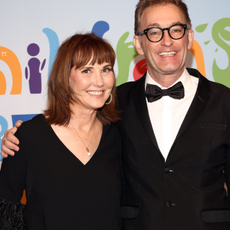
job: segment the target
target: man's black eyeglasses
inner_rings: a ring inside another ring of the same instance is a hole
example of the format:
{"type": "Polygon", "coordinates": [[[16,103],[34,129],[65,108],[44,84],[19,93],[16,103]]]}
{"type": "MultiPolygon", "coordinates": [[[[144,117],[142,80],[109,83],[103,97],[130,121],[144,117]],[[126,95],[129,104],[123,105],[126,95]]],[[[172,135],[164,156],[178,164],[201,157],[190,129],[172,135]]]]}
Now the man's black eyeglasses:
{"type": "Polygon", "coordinates": [[[181,39],[185,34],[186,28],[187,30],[187,25],[185,24],[175,24],[167,28],[153,27],[148,28],[138,33],[138,35],[142,35],[145,34],[150,42],[158,42],[163,39],[164,34],[164,30],[167,30],[170,37],[175,40],[181,39]]]}

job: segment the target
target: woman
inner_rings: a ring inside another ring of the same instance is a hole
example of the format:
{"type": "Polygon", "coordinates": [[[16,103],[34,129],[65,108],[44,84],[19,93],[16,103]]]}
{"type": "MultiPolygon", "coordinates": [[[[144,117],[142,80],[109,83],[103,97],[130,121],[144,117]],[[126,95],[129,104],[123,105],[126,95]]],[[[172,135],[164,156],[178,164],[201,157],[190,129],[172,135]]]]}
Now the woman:
{"type": "Polygon", "coordinates": [[[20,149],[15,157],[4,159],[0,175],[0,229],[51,229],[59,230],[84,229],[117,230],[121,229],[120,210],[121,177],[120,166],[121,140],[117,129],[113,123],[117,121],[119,112],[115,109],[116,97],[115,79],[113,69],[115,54],[111,45],[102,39],[92,34],[76,34],[64,42],[60,47],[49,78],[48,91],[48,104],[44,114],[38,115],[31,120],[23,123],[16,133],[16,137],[20,140],[20,149]],[[19,203],[24,189],[26,189],[27,203],[25,208],[19,203]],[[25,218],[25,223],[21,222],[25,218]]]}

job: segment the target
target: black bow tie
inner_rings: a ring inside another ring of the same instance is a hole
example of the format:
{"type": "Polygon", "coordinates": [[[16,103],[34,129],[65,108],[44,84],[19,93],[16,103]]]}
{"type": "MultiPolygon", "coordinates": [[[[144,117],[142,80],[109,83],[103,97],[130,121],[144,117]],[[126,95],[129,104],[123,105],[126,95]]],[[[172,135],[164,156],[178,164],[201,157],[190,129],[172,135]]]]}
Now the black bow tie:
{"type": "Polygon", "coordinates": [[[152,102],[158,100],[163,96],[165,96],[167,95],[175,99],[180,99],[184,97],[184,88],[182,83],[180,82],[178,82],[178,83],[167,89],[163,89],[163,90],[159,87],[155,85],[147,84],[145,96],[147,97],[148,102],[152,102]]]}

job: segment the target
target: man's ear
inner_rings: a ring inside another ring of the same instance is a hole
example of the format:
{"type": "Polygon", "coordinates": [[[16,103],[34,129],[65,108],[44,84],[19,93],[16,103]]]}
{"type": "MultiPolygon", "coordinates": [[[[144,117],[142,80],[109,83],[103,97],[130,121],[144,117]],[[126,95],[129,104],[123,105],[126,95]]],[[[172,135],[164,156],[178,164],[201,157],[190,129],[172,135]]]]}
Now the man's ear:
{"type": "Polygon", "coordinates": [[[194,35],[194,31],[193,30],[189,30],[188,35],[188,49],[190,50],[192,47],[194,35]]]}
{"type": "Polygon", "coordinates": [[[137,52],[138,52],[139,55],[143,55],[144,54],[142,49],[141,42],[139,36],[135,35],[133,38],[133,42],[137,52]]]}

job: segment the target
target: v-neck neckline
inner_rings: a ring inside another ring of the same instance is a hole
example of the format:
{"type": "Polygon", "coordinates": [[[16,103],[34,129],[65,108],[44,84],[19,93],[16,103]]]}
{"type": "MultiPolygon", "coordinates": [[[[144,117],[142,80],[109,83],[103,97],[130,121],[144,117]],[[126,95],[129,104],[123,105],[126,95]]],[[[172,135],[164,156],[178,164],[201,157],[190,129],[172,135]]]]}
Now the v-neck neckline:
{"type": "Polygon", "coordinates": [[[50,131],[54,134],[55,138],[57,141],[62,147],[63,148],[73,156],[82,166],[86,166],[89,165],[90,162],[94,160],[93,159],[96,157],[99,147],[100,149],[101,142],[103,138],[104,134],[104,126],[105,128],[104,124],[102,127],[102,131],[100,140],[98,146],[96,150],[92,155],[90,158],[85,164],[74,154],[69,149],[60,139],[55,132],[51,126],[50,124],[49,127],[50,131]]]}

